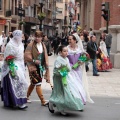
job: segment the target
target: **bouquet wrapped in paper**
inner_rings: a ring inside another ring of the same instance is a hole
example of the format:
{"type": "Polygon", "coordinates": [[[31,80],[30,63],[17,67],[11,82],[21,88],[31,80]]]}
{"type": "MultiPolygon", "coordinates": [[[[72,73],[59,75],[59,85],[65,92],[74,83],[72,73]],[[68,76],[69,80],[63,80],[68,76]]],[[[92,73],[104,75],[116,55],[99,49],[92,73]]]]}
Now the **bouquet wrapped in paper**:
{"type": "Polygon", "coordinates": [[[14,63],[14,61],[15,57],[11,55],[7,56],[5,60],[7,63],[9,67],[11,76],[14,77],[16,76],[15,71],[16,69],[17,71],[17,67],[14,63]]]}
{"type": "Polygon", "coordinates": [[[68,67],[66,65],[62,65],[58,70],[58,71],[62,77],[62,81],[63,85],[67,85],[67,81],[66,77],[67,77],[69,71],[70,71],[68,67]]]}
{"type": "Polygon", "coordinates": [[[88,53],[84,53],[80,54],[80,55],[77,62],[71,67],[74,69],[75,69],[79,67],[81,65],[86,62],[89,62],[90,61],[90,57],[88,53]]]}

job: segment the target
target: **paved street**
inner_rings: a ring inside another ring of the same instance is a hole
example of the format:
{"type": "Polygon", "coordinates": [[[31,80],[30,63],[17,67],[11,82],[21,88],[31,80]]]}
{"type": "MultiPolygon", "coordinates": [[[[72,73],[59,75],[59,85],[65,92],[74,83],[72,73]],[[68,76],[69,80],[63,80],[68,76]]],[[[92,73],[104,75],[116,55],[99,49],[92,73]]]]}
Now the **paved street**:
{"type": "MultiPolygon", "coordinates": [[[[24,119],[35,120],[57,120],[55,119],[59,120],[63,119],[63,120],[67,119],[74,120],[120,120],[120,113],[119,115],[120,107],[120,69],[113,69],[108,72],[102,72],[98,73],[101,75],[98,77],[92,76],[92,68],[90,63],[90,71],[86,74],[88,74],[89,84],[89,88],[91,96],[95,103],[93,104],[87,103],[89,104],[85,105],[85,108],[83,112],[67,112],[70,114],[66,117],[62,116],[57,111],[55,114],[51,114],[46,107],[41,106],[39,99],[34,91],[31,96],[32,103],[30,103],[28,104],[28,108],[26,111],[14,110],[8,109],[3,107],[3,103],[1,101],[0,104],[0,120],[20,120],[24,119]]],[[[51,93],[51,88],[49,84],[44,81],[43,82],[42,86],[44,95],[46,99],[49,99],[49,97],[51,93]]],[[[57,56],[51,56],[49,61],[50,63],[51,81],[52,83],[52,76],[53,64],[56,57],[57,56]]],[[[29,79],[28,77],[28,81],[29,83],[29,79]]]]}

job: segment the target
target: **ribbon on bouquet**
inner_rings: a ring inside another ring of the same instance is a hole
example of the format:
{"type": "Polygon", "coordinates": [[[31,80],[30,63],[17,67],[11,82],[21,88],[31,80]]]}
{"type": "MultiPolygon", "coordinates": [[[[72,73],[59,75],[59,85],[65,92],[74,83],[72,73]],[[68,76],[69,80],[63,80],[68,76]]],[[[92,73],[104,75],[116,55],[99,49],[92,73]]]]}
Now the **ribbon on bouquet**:
{"type": "Polygon", "coordinates": [[[10,71],[12,77],[15,77],[16,73],[15,74],[15,70],[19,69],[18,68],[14,63],[14,61],[15,57],[11,55],[7,56],[9,57],[5,57],[7,58],[5,59],[9,67],[10,71]]]}
{"type": "Polygon", "coordinates": [[[40,62],[39,67],[40,71],[40,75],[43,76],[44,67],[41,65],[41,62],[43,53],[39,53],[38,51],[38,58],[40,62]]]}
{"type": "Polygon", "coordinates": [[[11,72],[12,77],[15,77],[15,70],[19,69],[18,68],[14,63],[14,61],[12,60],[10,61],[9,62],[9,68],[11,72]]]}
{"type": "Polygon", "coordinates": [[[79,58],[78,57],[78,61],[72,66],[73,69],[77,69],[80,65],[81,64],[85,62],[87,62],[91,59],[90,58],[89,54],[85,53],[81,54],[79,58]]]}
{"type": "Polygon", "coordinates": [[[42,72],[44,71],[44,67],[43,66],[42,67],[40,63],[39,67],[42,72]]]}
{"type": "Polygon", "coordinates": [[[62,83],[63,85],[67,85],[67,78],[66,80],[69,70],[67,66],[61,66],[58,71],[62,77],[62,83]]]}

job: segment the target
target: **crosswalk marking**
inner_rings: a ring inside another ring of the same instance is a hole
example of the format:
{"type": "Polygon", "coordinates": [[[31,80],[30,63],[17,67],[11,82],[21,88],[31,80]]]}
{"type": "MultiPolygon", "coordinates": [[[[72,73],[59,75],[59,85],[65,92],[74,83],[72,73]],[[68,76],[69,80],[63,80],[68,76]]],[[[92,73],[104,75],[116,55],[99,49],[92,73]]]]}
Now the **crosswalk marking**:
{"type": "Polygon", "coordinates": [[[116,104],[120,104],[120,103],[114,103],[116,104]]]}
{"type": "MultiPolygon", "coordinates": [[[[36,99],[37,100],[33,99],[30,99],[30,101],[35,102],[40,102],[39,98],[38,100],[36,99]]],[[[50,100],[45,100],[47,102],[50,100]]]]}

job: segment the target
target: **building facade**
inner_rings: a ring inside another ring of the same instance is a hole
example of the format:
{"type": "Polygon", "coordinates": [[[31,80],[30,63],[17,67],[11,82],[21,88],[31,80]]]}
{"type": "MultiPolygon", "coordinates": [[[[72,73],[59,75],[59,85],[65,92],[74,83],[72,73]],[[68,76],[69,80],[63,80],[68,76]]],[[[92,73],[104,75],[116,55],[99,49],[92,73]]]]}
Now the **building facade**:
{"type": "Polygon", "coordinates": [[[45,14],[45,18],[42,21],[42,30],[46,35],[51,36],[57,34],[61,35],[62,37],[62,33],[68,34],[69,31],[73,29],[74,29],[74,22],[75,24],[78,20],[78,15],[77,8],[74,0],[72,2],[73,2],[74,1],[74,5],[71,7],[73,11],[72,16],[72,18],[70,18],[69,5],[71,2],[72,1],[68,0],[27,0],[0,0],[0,32],[4,30],[7,35],[8,31],[12,31],[16,29],[20,29],[24,32],[30,35],[34,33],[36,29],[39,29],[41,25],[41,21],[38,18],[38,14],[42,12],[43,13],[45,14]],[[42,7],[41,5],[42,2],[42,7]]]}
{"type": "Polygon", "coordinates": [[[74,31],[76,29],[76,25],[79,21],[79,9],[78,2],[75,2],[75,0],[56,0],[56,9],[57,7],[56,19],[59,20],[58,25],[57,23],[58,29],[58,34],[64,33],[64,35],[67,35],[74,31]]]}
{"type": "Polygon", "coordinates": [[[104,19],[103,18],[102,16],[101,18],[102,10],[101,12],[102,7],[101,4],[105,2],[109,2],[110,4],[110,20],[109,25],[119,25],[120,23],[120,1],[118,0],[75,0],[79,2],[80,10],[79,9],[80,17],[81,27],[84,29],[89,30],[89,28],[93,28],[94,30],[98,30],[103,27],[106,27],[106,23],[104,19]]]}
{"type": "Polygon", "coordinates": [[[12,31],[16,29],[18,29],[18,19],[19,19],[17,7],[18,7],[18,0],[0,0],[0,34],[2,30],[3,31],[4,31],[7,35],[8,31],[12,31]]]}
{"type": "Polygon", "coordinates": [[[40,20],[38,19],[38,15],[39,13],[43,13],[45,14],[45,18],[42,21],[42,30],[44,33],[45,34],[49,36],[50,36],[54,33],[53,32],[54,29],[52,25],[53,21],[53,13],[55,10],[54,11],[55,7],[54,1],[56,0],[42,0],[40,3],[40,0],[24,0],[25,17],[25,19],[24,20],[26,24],[25,27],[25,32],[29,34],[31,34],[35,32],[35,30],[40,28],[40,20]]]}
{"type": "Polygon", "coordinates": [[[40,0],[33,0],[0,0],[0,34],[1,32],[1,31],[5,31],[6,35],[8,32],[8,31],[12,31],[16,29],[22,29],[23,31],[24,32],[30,35],[30,34],[34,33],[36,29],[39,29],[40,25],[40,20],[38,19],[38,15],[41,11],[42,8],[42,13],[45,13],[45,18],[42,22],[42,31],[47,35],[52,35],[54,30],[53,25],[53,12],[55,11],[54,9],[56,8],[55,0],[40,0]],[[41,6],[40,2],[44,3],[43,4],[43,6],[41,6]],[[24,22],[25,24],[22,23],[24,22]]]}
{"type": "Polygon", "coordinates": [[[110,34],[111,33],[113,37],[111,51],[111,59],[114,67],[116,68],[120,68],[120,62],[118,62],[118,59],[120,59],[120,46],[119,48],[120,44],[120,0],[75,0],[79,2],[80,6],[80,12],[79,10],[80,16],[80,23],[82,24],[80,24],[83,30],[84,29],[89,30],[89,28],[93,28],[93,30],[97,33],[97,37],[99,41],[100,34],[102,31],[106,29],[106,22],[101,15],[102,15],[102,10],[101,12],[102,7],[101,4],[105,2],[109,2],[110,6],[110,18],[108,30],[110,34]]]}
{"type": "Polygon", "coordinates": [[[68,0],[56,0],[56,13],[55,11],[56,16],[55,14],[56,18],[55,16],[56,22],[56,26],[57,30],[56,31],[59,36],[62,36],[63,31],[66,35],[68,28],[68,0]]]}

